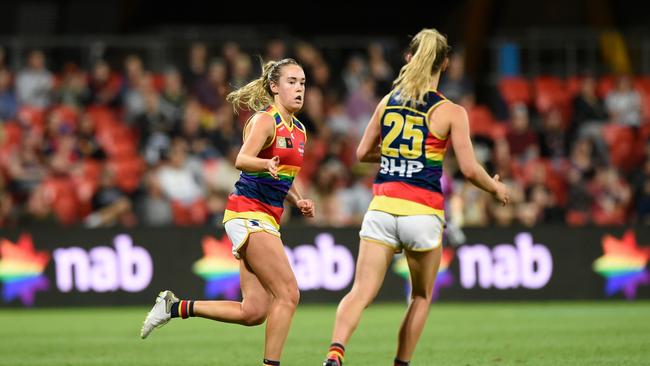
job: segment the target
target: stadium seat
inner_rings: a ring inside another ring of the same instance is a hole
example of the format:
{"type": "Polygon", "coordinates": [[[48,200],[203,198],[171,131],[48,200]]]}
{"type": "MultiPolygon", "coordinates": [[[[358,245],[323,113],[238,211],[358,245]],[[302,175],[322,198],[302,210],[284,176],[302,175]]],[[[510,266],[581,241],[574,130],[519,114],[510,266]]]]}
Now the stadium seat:
{"type": "Polygon", "coordinates": [[[635,89],[639,92],[641,99],[642,118],[646,122],[650,122],[650,76],[639,76],[634,81],[634,85],[635,89]]]}
{"type": "Polygon", "coordinates": [[[603,126],[603,136],[608,146],[611,160],[613,165],[628,172],[637,165],[642,157],[637,150],[637,137],[633,129],[626,126],[613,123],[603,126]]]}
{"type": "Polygon", "coordinates": [[[530,185],[534,173],[540,169],[543,169],[545,173],[545,183],[549,189],[553,193],[556,200],[560,205],[564,205],[568,199],[567,194],[567,189],[565,180],[562,177],[553,167],[552,162],[548,159],[537,158],[539,159],[525,163],[521,170],[522,178],[526,185],[530,185]]]}
{"type": "Polygon", "coordinates": [[[615,88],[616,84],[616,80],[614,76],[608,75],[600,78],[597,83],[597,95],[601,98],[606,98],[607,94],[613,90],[615,88]]]}
{"type": "Polygon", "coordinates": [[[531,92],[529,83],[524,77],[507,77],[501,79],[498,84],[499,92],[508,106],[517,103],[522,103],[530,105],[532,99],[531,96],[531,92]]]}
{"type": "Polygon", "coordinates": [[[566,79],[565,82],[566,89],[570,97],[572,98],[579,94],[580,94],[582,86],[583,77],[577,76],[571,76],[566,79]]]}
{"type": "Polygon", "coordinates": [[[114,169],[116,178],[116,185],[122,190],[128,193],[132,193],[139,186],[141,178],[145,168],[145,163],[140,157],[133,157],[131,158],[110,160],[108,164],[114,169]]]}
{"type": "Polygon", "coordinates": [[[153,73],[152,76],[152,86],[159,92],[163,90],[165,82],[163,74],[153,73]]]}
{"type": "Polygon", "coordinates": [[[2,128],[2,132],[0,134],[0,146],[9,148],[20,144],[22,137],[22,130],[19,124],[15,122],[7,122],[0,126],[2,128]]]}
{"type": "Polygon", "coordinates": [[[118,121],[115,115],[114,111],[107,107],[98,105],[87,106],[86,111],[93,120],[95,124],[96,128],[96,133],[98,136],[105,129],[118,124],[118,121]]]}
{"type": "Polygon", "coordinates": [[[45,118],[46,110],[42,109],[24,105],[19,108],[18,113],[18,118],[21,123],[26,126],[42,129],[45,124],[45,118]]]}
{"type": "Polygon", "coordinates": [[[73,180],[67,177],[51,177],[44,180],[43,186],[47,200],[50,204],[53,211],[59,222],[65,225],[70,225],[75,223],[79,219],[77,188],[74,183],[73,180]]]}
{"type": "Polygon", "coordinates": [[[650,75],[647,75],[643,76],[639,76],[635,78],[633,82],[634,84],[634,88],[641,93],[648,95],[650,95],[650,75]]]}
{"type": "Polygon", "coordinates": [[[50,113],[55,113],[59,114],[63,122],[67,124],[71,127],[76,127],[78,122],[78,111],[70,106],[66,105],[58,105],[51,109],[50,113]]]}
{"type": "Polygon", "coordinates": [[[551,109],[556,108],[565,109],[570,103],[571,97],[563,81],[557,77],[547,76],[542,76],[540,77],[536,77],[533,81],[533,86],[535,97],[535,106],[538,112],[543,113],[549,112],[551,109]]]}
{"type": "Polygon", "coordinates": [[[490,110],[486,106],[480,105],[476,105],[468,110],[468,115],[470,127],[470,131],[472,135],[479,135],[488,137],[492,138],[493,126],[495,123],[494,118],[490,110]]]}
{"type": "Polygon", "coordinates": [[[109,157],[115,159],[121,159],[131,157],[137,155],[137,148],[135,139],[133,133],[129,128],[122,124],[108,125],[96,136],[100,145],[106,152],[109,157]]]}
{"type": "Polygon", "coordinates": [[[589,222],[589,213],[580,211],[570,210],[566,213],[565,220],[568,226],[586,226],[589,222]]]}
{"type": "Polygon", "coordinates": [[[175,200],[171,201],[171,205],[174,224],[180,226],[192,226],[205,224],[208,214],[207,205],[203,199],[199,199],[189,204],[185,204],[175,200]]]}

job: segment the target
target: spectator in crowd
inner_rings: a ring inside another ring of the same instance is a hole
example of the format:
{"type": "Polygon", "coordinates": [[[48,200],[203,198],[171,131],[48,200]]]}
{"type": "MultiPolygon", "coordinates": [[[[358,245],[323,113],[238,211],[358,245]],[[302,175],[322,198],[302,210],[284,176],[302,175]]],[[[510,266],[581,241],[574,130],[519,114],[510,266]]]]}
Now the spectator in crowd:
{"type": "Polygon", "coordinates": [[[204,78],[207,72],[208,66],[208,49],[204,42],[195,42],[191,44],[188,56],[188,63],[183,71],[183,83],[187,86],[190,93],[195,93],[198,82],[204,78]]]}
{"type": "Polygon", "coordinates": [[[450,57],[449,65],[446,72],[442,74],[440,83],[438,90],[449,99],[459,104],[463,105],[467,104],[466,98],[473,99],[474,90],[473,83],[469,77],[465,73],[465,60],[463,51],[455,51],[450,57]]]}
{"type": "Polygon", "coordinates": [[[572,125],[579,128],[592,123],[597,124],[601,124],[607,122],[608,118],[602,99],[597,95],[596,80],[592,75],[587,75],[582,80],[579,94],[574,97],[572,101],[573,109],[573,121],[572,125]]]}
{"type": "Polygon", "coordinates": [[[62,78],[61,83],[57,90],[56,97],[57,102],[77,109],[82,108],[83,105],[87,104],[91,96],[88,87],[85,73],[75,64],[70,63],[65,66],[62,78]]]}
{"type": "Polygon", "coordinates": [[[591,208],[593,199],[588,188],[588,183],[594,175],[595,169],[592,157],[592,142],[588,139],[580,139],[574,144],[569,158],[568,179],[568,196],[566,221],[571,225],[584,225],[592,221],[591,208]]]}
{"type": "Polygon", "coordinates": [[[606,107],[613,122],[633,127],[639,127],[641,123],[641,98],[638,92],[633,89],[631,77],[627,75],[621,75],[617,80],[615,89],[610,92],[606,97],[605,102],[606,107]]]}
{"type": "Polygon", "coordinates": [[[518,157],[523,162],[536,157],[539,155],[539,148],[538,135],[530,128],[528,108],[523,104],[515,104],[512,109],[511,114],[512,118],[511,119],[510,128],[506,136],[509,146],[511,154],[518,157]]]}
{"type": "Polygon", "coordinates": [[[139,131],[140,141],[140,150],[144,152],[145,159],[151,164],[156,164],[161,158],[161,154],[169,149],[171,132],[176,128],[175,111],[173,107],[165,102],[155,90],[151,89],[147,89],[143,95],[145,104],[144,109],[135,119],[135,125],[139,131]]]}
{"type": "Polygon", "coordinates": [[[394,70],[385,58],[385,53],[384,46],[379,42],[373,42],[368,45],[367,51],[368,57],[368,65],[370,74],[376,84],[376,96],[379,97],[388,94],[392,88],[392,83],[394,76],[394,70]]]}
{"type": "Polygon", "coordinates": [[[538,135],[538,139],[540,143],[540,153],[542,157],[554,160],[561,160],[567,156],[567,150],[569,142],[566,136],[562,120],[562,114],[559,108],[551,108],[543,117],[543,121],[541,130],[538,135]]]}
{"type": "Polygon", "coordinates": [[[638,220],[642,225],[650,225],[650,142],[647,142],[645,146],[645,160],[642,167],[636,175],[634,183],[634,188],[636,200],[635,204],[637,212],[638,220]]]}
{"type": "Polygon", "coordinates": [[[7,173],[9,180],[8,185],[19,202],[24,202],[32,192],[43,180],[48,174],[44,156],[41,149],[43,144],[43,132],[35,129],[27,129],[23,131],[20,147],[12,150],[9,156],[7,169],[7,173]]]}
{"type": "Polygon", "coordinates": [[[237,60],[242,54],[239,44],[233,41],[229,41],[224,44],[222,48],[222,52],[223,58],[227,68],[227,74],[232,75],[234,68],[235,64],[237,60]]]}
{"type": "Polygon", "coordinates": [[[325,120],[324,96],[319,88],[310,88],[305,91],[305,99],[304,106],[298,118],[305,126],[310,135],[320,134],[321,130],[324,128],[325,120]]]}
{"type": "Polygon", "coordinates": [[[346,101],[346,115],[352,120],[352,124],[349,128],[359,139],[362,134],[375,109],[376,104],[378,100],[375,94],[375,80],[369,77],[361,81],[361,85],[349,95],[346,101]]]}
{"type": "Polygon", "coordinates": [[[364,81],[368,79],[368,75],[369,73],[367,64],[365,59],[359,54],[355,54],[349,59],[345,68],[343,71],[342,76],[346,91],[347,95],[354,93],[358,89],[359,89],[364,81]]]}
{"type": "Polygon", "coordinates": [[[240,174],[239,170],[235,168],[235,162],[237,154],[241,146],[236,145],[232,145],[225,156],[207,160],[204,164],[203,173],[206,185],[211,192],[215,192],[225,198],[228,196],[232,188],[239,178],[240,174]]]}
{"type": "Polygon", "coordinates": [[[603,138],[602,128],[607,123],[609,118],[603,102],[598,96],[596,88],[596,81],[593,76],[587,75],[582,81],[579,95],[575,96],[572,103],[573,107],[573,122],[569,130],[570,140],[574,141],[578,138],[587,138],[591,139],[597,150],[602,161],[608,161],[608,151],[607,146],[603,138]]]}
{"type": "Polygon", "coordinates": [[[251,80],[253,71],[251,59],[247,54],[242,53],[237,56],[233,62],[232,67],[232,71],[230,81],[230,85],[233,89],[237,89],[245,85],[251,80]]]}
{"type": "Polygon", "coordinates": [[[187,142],[181,139],[175,139],[172,143],[169,153],[169,158],[167,163],[160,167],[157,173],[157,181],[165,197],[171,201],[172,205],[176,205],[182,209],[188,209],[194,207],[201,208],[205,197],[205,191],[200,161],[193,157],[188,157],[188,149],[187,142]]]}
{"type": "Polygon", "coordinates": [[[119,97],[121,85],[122,84],[121,79],[118,75],[112,73],[110,66],[105,60],[98,60],[93,67],[89,82],[89,89],[90,95],[89,100],[90,104],[100,105],[114,107],[119,104],[119,97]]]}
{"type": "Polygon", "coordinates": [[[163,89],[161,93],[162,102],[168,110],[168,116],[173,120],[175,124],[181,120],[182,118],[184,108],[187,103],[187,94],[183,85],[181,76],[177,69],[170,67],[164,72],[164,82],[163,89]]]}
{"type": "Polygon", "coordinates": [[[612,167],[599,167],[596,171],[595,178],[590,187],[591,194],[594,198],[594,205],[592,209],[592,215],[594,223],[598,225],[622,225],[626,223],[627,211],[631,202],[632,194],[631,188],[620,176],[617,170],[612,167]]]}
{"type": "Polygon", "coordinates": [[[95,123],[92,117],[87,113],[83,113],[80,118],[77,130],[77,142],[76,155],[80,157],[81,160],[90,159],[101,161],[106,160],[106,155],[98,140],[97,141],[95,123]]]}
{"type": "Polygon", "coordinates": [[[241,145],[242,127],[238,125],[234,117],[232,109],[230,105],[224,104],[213,114],[210,115],[211,118],[206,120],[202,125],[209,137],[212,145],[218,151],[221,156],[225,156],[229,152],[231,147],[237,145],[241,145]]]}
{"type": "Polygon", "coordinates": [[[264,56],[264,61],[269,61],[273,60],[277,61],[288,57],[287,48],[285,41],[279,38],[275,38],[267,42],[266,48],[266,52],[264,56]]]}
{"type": "Polygon", "coordinates": [[[315,180],[308,191],[307,195],[313,199],[316,210],[314,218],[306,219],[306,221],[318,226],[329,226],[340,227],[345,225],[344,216],[342,210],[342,205],[341,196],[337,194],[337,191],[345,186],[344,167],[341,162],[335,159],[331,159],[320,166],[320,169],[317,171],[315,180]]]}
{"type": "Polygon", "coordinates": [[[0,47],[0,70],[4,70],[3,71],[8,69],[6,63],[6,53],[5,49],[1,46],[0,47]]]}
{"type": "Polygon", "coordinates": [[[552,187],[550,183],[551,179],[542,161],[536,161],[530,178],[525,190],[525,199],[526,203],[522,207],[525,209],[531,209],[535,214],[526,218],[523,223],[532,225],[540,223],[547,223],[557,221],[563,219],[564,214],[559,205],[558,200],[559,192],[555,192],[551,189],[559,189],[556,187],[552,187]],[[525,220],[531,220],[528,222],[525,220]]]}
{"type": "Polygon", "coordinates": [[[9,71],[5,69],[0,69],[0,122],[6,121],[14,119],[17,113],[18,106],[18,102],[15,94],[12,89],[12,85],[11,75],[9,71]]]}
{"type": "Polygon", "coordinates": [[[226,103],[225,97],[229,90],[228,84],[226,64],[220,59],[216,59],[211,62],[206,76],[198,81],[196,88],[196,95],[200,103],[205,107],[215,112],[220,107],[226,103]]]}
{"type": "Polygon", "coordinates": [[[460,206],[462,207],[462,221],[458,223],[464,227],[470,227],[485,226],[489,223],[488,208],[491,201],[488,196],[482,194],[482,191],[472,185],[464,184],[460,184],[460,188],[457,192],[461,202],[460,206]]]}
{"type": "Polygon", "coordinates": [[[353,136],[359,138],[362,131],[359,131],[355,121],[347,115],[346,106],[338,100],[332,103],[329,107],[324,127],[330,132],[336,134],[345,134],[351,131],[353,136]]]}
{"type": "Polygon", "coordinates": [[[201,107],[199,103],[194,100],[187,103],[183,120],[174,135],[183,139],[187,142],[190,154],[204,160],[217,157],[221,155],[220,153],[213,145],[209,135],[201,125],[201,107]]]}
{"type": "Polygon", "coordinates": [[[313,65],[310,70],[310,86],[313,86],[314,89],[319,89],[323,94],[327,95],[333,92],[332,85],[331,87],[330,82],[331,72],[329,66],[324,61],[320,60],[313,65]]]}
{"type": "Polygon", "coordinates": [[[336,201],[340,202],[339,214],[341,215],[340,222],[342,226],[360,226],[367,210],[373,197],[372,187],[377,171],[366,164],[357,164],[352,168],[345,186],[335,192],[337,197],[336,201]]]}
{"type": "Polygon", "coordinates": [[[7,181],[4,176],[0,173],[0,227],[6,227],[11,226],[15,224],[14,209],[13,200],[11,192],[7,186],[7,181]]]}
{"type": "Polygon", "coordinates": [[[142,224],[149,226],[160,226],[169,225],[173,223],[172,211],[170,202],[164,195],[157,177],[157,170],[152,170],[143,178],[145,183],[145,192],[139,199],[136,209],[142,220],[142,224]]]}
{"type": "Polygon", "coordinates": [[[576,169],[581,179],[590,180],[594,176],[596,163],[594,163],[593,154],[593,146],[590,140],[586,139],[579,139],[573,146],[569,159],[570,168],[576,169]]]}
{"type": "Polygon", "coordinates": [[[121,90],[122,100],[125,110],[125,118],[129,123],[133,122],[136,117],[145,112],[146,107],[144,94],[147,90],[152,88],[152,84],[151,75],[145,72],[141,58],[136,55],[128,55],[124,62],[125,74],[123,81],[121,90]]]}
{"type": "Polygon", "coordinates": [[[54,82],[53,76],[46,68],[45,62],[46,62],[44,53],[39,50],[34,50],[29,53],[28,58],[27,67],[19,72],[16,78],[16,89],[18,100],[20,104],[42,109],[47,108],[51,102],[51,95],[54,82]]]}
{"type": "Polygon", "coordinates": [[[102,171],[99,189],[96,191],[92,198],[92,206],[93,212],[84,219],[85,226],[90,228],[114,226],[119,223],[125,226],[132,226],[136,224],[135,217],[132,210],[132,204],[130,198],[121,190],[116,185],[115,171],[107,164],[102,171]]]}

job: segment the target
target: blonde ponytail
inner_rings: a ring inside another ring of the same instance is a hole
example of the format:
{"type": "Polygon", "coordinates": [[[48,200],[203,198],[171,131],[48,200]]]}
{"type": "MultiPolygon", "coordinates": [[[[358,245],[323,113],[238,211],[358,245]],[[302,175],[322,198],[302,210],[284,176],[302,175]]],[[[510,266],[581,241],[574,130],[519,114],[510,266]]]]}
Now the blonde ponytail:
{"type": "Polygon", "coordinates": [[[262,74],[259,78],[252,81],[240,88],[228,94],[226,98],[227,102],[231,103],[236,113],[244,109],[252,111],[258,111],[273,103],[274,99],[270,84],[279,82],[281,67],[291,64],[298,65],[296,61],[290,58],[287,58],[279,61],[270,61],[262,65],[262,74]]]}
{"type": "Polygon", "coordinates": [[[401,68],[399,75],[393,83],[394,89],[399,90],[400,98],[406,103],[413,104],[422,103],[436,72],[440,70],[443,62],[450,50],[446,37],[434,29],[422,29],[412,40],[409,47],[409,52],[411,55],[411,60],[401,68]]]}

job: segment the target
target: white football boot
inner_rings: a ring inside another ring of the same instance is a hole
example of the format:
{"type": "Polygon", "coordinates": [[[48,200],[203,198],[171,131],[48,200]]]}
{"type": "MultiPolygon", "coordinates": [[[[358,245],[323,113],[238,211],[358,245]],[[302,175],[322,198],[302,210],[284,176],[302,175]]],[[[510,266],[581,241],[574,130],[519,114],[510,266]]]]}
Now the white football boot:
{"type": "Polygon", "coordinates": [[[166,290],[160,292],[153,307],[148,314],[144,321],[140,335],[143,340],[156,328],[163,326],[171,319],[171,314],[170,312],[172,304],[179,301],[172,291],[166,290]]]}

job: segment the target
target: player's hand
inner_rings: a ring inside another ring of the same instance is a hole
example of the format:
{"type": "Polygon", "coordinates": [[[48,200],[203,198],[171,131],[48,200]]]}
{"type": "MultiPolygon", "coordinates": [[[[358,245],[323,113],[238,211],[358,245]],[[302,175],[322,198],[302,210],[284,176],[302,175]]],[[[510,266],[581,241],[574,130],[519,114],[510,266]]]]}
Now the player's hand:
{"type": "Polygon", "coordinates": [[[296,205],[300,210],[303,216],[311,218],[312,217],[314,217],[314,202],[310,199],[301,199],[296,202],[296,205]]]}
{"type": "Polygon", "coordinates": [[[275,156],[272,158],[267,160],[266,167],[267,170],[271,175],[274,179],[278,180],[279,178],[278,174],[279,160],[280,162],[279,156],[275,156]]]}
{"type": "Polygon", "coordinates": [[[496,186],[495,192],[493,193],[493,197],[504,206],[508,203],[510,199],[508,189],[506,185],[504,183],[500,182],[500,178],[498,174],[496,174],[493,178],[494,181],[496,186]]]}

